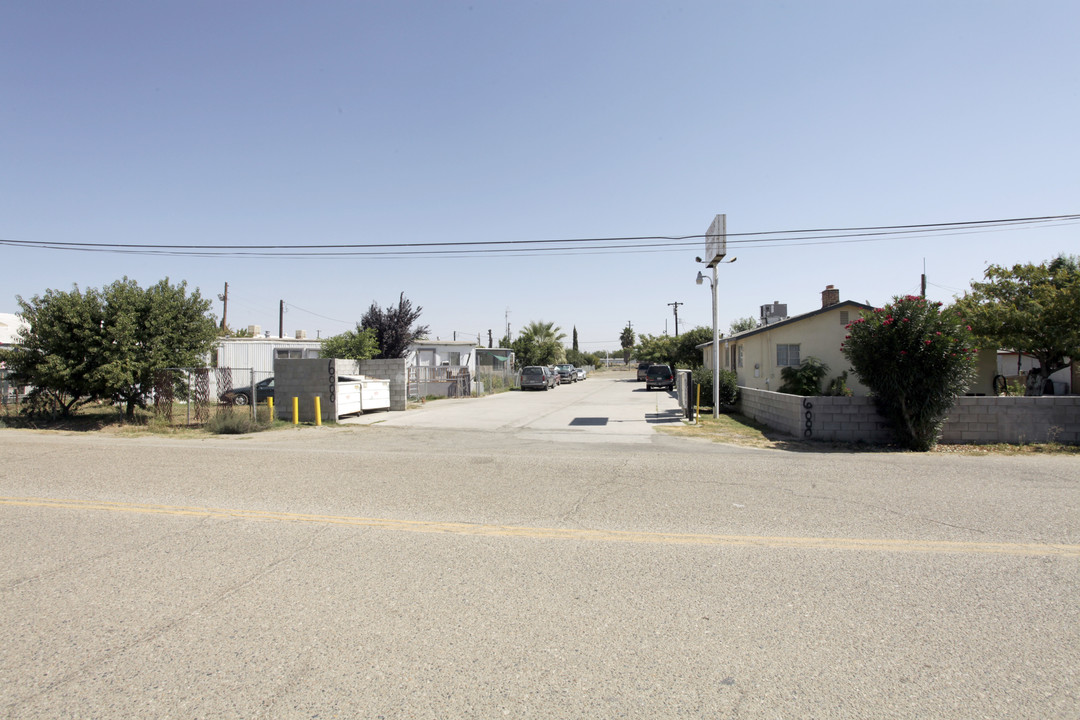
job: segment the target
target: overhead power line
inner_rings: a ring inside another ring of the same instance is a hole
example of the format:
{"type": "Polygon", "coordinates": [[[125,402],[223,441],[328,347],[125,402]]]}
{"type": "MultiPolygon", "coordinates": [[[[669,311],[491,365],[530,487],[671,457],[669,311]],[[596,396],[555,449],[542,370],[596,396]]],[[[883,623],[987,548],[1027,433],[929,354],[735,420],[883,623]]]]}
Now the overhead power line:
{"type": "MultiPolygon", "coordinates": [[[[267,244],[233,245],[102,243],[69,241],[28,241],[0,239],[0,245],[33,249],[181,257],[291,259],[401,259],[475,257],[513,257],[666,252],[676,249],[699,246],[704,234],[519,240],[308,244],[267,244]]],[[[1052,227],[1080,223],[1080,214],[1047,216],[925,224],[890,225],[731,233],[727,234],[727,245],[745,248],[784,247],[882,241],[1014,230],[1033,226],[1052,227]]]]}

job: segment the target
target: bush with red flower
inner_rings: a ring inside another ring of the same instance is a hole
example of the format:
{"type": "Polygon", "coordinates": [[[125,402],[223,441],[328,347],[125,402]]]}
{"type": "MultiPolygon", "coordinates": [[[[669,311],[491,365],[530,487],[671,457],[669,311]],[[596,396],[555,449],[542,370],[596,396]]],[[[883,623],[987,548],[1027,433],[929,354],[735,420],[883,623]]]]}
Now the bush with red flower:
{"type": "Polygon", "coordinates": [[[972,347],[971,331],[958,320],[956,313],[943,312],[940,303],[909,295],[895,298],[891,304],[868,313],[848,326],[849,333],[842,347],[842,351],[863,384],[869,388],[880,413],[890,422],[898,441],[910,450],[927,450],[935,445],[942,425],[956,398],[964,393],[974,380],[977,350],[972,347]]]}

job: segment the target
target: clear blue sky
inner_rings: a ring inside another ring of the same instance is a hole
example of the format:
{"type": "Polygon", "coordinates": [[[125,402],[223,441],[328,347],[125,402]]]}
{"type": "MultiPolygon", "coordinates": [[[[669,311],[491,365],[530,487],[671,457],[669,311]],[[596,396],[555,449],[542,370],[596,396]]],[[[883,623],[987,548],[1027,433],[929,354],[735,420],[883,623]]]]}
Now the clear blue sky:
{"type": "MultiPolygon", "coordinates": [[[[235,245],[485,241],[703,234],[716,213],[726,213],[729,233],[981,220],[1080,213],[1080,2],[588,2],[262,2],[6,2],[0,10],[0,239],[7,241],[235,245]]],[[[536,319],[578,330],[583,350],[614,348],[628,320],[639,333],[675,333],[670,303],[679,301],[680,329],[711,323],[709,287],[694,284],[701,247],[670,244],[659,252],[427,259],[253,259],[170,257],[0,246],[0,311],[17,312],[15,296],[31,297],[49,288],[100,287],[126,275],[147,286],[167,276],[214,298],[230,283],[229,325],[258,324],[277,333],[279,300],[286,301],[285,331],[327,335],[351,329],[373,300],[389,306],[403,290],[436,336],[502,334],[507,312],[513,331],[536,319]]],[[[881,304],[894,295],[916,292],[925,261],[931,297],[948,301],[993,263],[1037,262],[1080,249],[1077,224],[1065,226],[845,244],[730,248],[738,263],[721,267],[720,327],[778,300],[793,314],[814,310],[827,283],[839,286],[843,298],[881,304]]]]}

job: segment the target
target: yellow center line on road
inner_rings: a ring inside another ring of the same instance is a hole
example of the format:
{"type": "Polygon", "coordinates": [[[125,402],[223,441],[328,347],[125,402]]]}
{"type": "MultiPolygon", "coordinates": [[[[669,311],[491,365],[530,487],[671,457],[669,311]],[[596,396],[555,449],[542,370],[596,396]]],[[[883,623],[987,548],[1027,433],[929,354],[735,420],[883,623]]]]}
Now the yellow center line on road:
{"type": "Polygon", "coordinates": [[[479,536],[671,545],[716,546],[916,553],[1080,557],[1080,545],[1039,543],[976,542],[824,537],[799,537],[666,533],[564,528],[551,528],[373,518],[202,507],[190,507],[71,499],[0,497],[0,505],[161,515],[351,526],[409,532],[479,536]]]}

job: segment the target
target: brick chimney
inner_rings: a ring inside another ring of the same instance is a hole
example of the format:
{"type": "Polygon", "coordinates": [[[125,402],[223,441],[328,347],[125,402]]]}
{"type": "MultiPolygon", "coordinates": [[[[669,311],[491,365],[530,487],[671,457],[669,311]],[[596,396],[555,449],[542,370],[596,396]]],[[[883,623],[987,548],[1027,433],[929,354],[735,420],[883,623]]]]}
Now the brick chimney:
{"type": "Polygon", "coordinates": [[[838,304],[840,301],[839,290],[832,285],[827,285],[826,289],[821,293],[822,301],[822,308],[826,308],[830,306],[838,304]]]}

